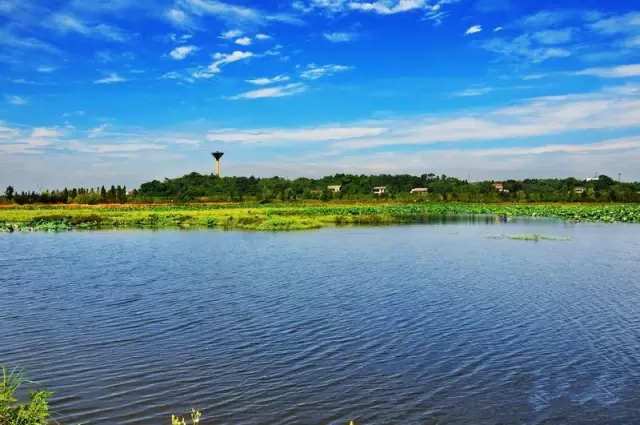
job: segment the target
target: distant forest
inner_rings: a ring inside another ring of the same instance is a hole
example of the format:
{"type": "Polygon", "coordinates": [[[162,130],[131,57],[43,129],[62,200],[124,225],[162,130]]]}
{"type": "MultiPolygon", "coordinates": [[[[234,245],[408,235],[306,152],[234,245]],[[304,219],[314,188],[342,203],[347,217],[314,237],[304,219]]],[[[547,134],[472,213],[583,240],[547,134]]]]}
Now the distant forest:
{"type": "Polygon", "coordinates": [[[139,189],[131,191],[122,186],[94,188],[79,188],[36,192],[18,192],[10,185],[6,190],[2,200],[19,204],[42,203],[75,203],[88,204],[111,203],[187,202],[254,201],[267,202],[276,201],[317,200],[328,201],[335,199],[362,201],[377,199],[390,199],[424,201],[494,202],[640,202],[640,182],[619,182],[605,175],[600,175],[597,179],[581,180],[575,178],[508,180],[502,181],[502,187],[496,187],[494,181],[470,182],[446,175],[424,174],[419,176],[407,175],[360,175],[338,174],[317,179],[301,178],[291,180],[279,177],[264,178],[248,177],[220,177],[195,173],[162,181],[155,180],[142,184],[139,189]],[[373,194],[373,188],[381,186],[386,187],[386,193],[379,195],[373,194]],[[428,193],[410,194],[413,188],[426,188],[428,193]],[[340,185],[340,190],[334,193],[327,186],[340,185]]]}

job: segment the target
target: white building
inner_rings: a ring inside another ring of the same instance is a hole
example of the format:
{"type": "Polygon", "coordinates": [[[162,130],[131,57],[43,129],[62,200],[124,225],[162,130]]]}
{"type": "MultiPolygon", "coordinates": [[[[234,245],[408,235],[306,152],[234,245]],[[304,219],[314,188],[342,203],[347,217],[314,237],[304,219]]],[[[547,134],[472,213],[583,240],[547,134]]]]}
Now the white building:
{"type": "Polygon", "coordinates": [[[409,192],[412,194],[421,194],[428,193],[428,188],[414,188],[409,192]]]}
{"type": "Polygon", "coordinates": [[[378,187],[374,187],[373,189],[373,193],[374,195],[378,195],[385,194],[387,191],[387,187],[385,186],[382,186],[378,187]]]}
{"type": "Polygon", "coordinates": [[[327,186],[328,189],[329,190],[335,193],[340,192],[341,186],[342,185],[331,185],[327,186]]]}

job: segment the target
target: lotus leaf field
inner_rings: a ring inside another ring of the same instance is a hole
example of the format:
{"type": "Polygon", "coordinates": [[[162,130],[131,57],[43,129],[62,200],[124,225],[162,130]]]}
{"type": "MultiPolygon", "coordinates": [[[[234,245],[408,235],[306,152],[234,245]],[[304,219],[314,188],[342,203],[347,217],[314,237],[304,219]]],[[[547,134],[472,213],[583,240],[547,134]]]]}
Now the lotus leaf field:
{"type": "Polygon", "coordinates": [[[256,205],[240,204],[208,205],[137,205],[133,204],[89,206],[11,206],[0,208],[0,231],[62,231],[76,229],[146,228],[213,228],[267,231],[316,229],[329,226],[356,225],[382,225],[420,222],[430,217],[460,214],[470,215],[502,215],[526,217],[543,217],[574,221],[587,221],[640,223],[640,204],[485,204],[449,203],[354,205],[329,204],[303,204],[256,205]]]}

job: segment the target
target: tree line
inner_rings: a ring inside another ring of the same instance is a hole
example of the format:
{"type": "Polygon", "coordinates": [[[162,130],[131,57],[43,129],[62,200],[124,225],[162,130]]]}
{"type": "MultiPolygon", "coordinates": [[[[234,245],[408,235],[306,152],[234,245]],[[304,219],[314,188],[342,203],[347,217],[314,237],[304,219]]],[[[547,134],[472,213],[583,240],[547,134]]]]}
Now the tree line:
{"type": "Polygon", "coordinates": [[[276,176],[268,178],[248,177],[222,177],[194,172],[178,178],[151,181],[141,185],[138,190],[128,193],[125,187],[113,186],[107,190],[103,187],[95,189],[67,189],[56,191],[16,193],[11,186],[5,193],[6,199],[19,204],[36,203],[84,203],[88,204],[107,203],[141,202],[256,201],[267,202],[275,200],[288,201],[315,199],[326,201],[334,199],[355,200],[369,200],[377,198],[473,202],[640,202],[640,182],[620,182],[601,174],[597,179],[581,180],[576,178],[507,180],[501,182],[502,188],[496,188],[493,181],[472,182],[444,175],[424,174],[417,176],[405,174],[401,175],[365,175],[337,174],[316,179],[306,178],[288,179],[276,176]],[[386,186],[386,194],[373,196],[373,187],[386,186]],[[428,193],[409,194],[413,188],[426,188],[428,193]],[[340,186],[339,192],[332,192],[327,186],[340,186]]]}
{"type": "Polygon", "coordinates": [[[5,200],[11,202],[21,205],[28,204],[50,204],[67,203],[90,204],[115,203],[124,203],[128,202],[129,198],[126,187],[118,185],[119,186],[111,186],[108,190],[104,186],[96,188],[77,188],[58,190],[45,190],[38,193],[34,191],[28,192],[17,192],[13,186],[8,186],[5,191],[4,196],[5,200]]]}

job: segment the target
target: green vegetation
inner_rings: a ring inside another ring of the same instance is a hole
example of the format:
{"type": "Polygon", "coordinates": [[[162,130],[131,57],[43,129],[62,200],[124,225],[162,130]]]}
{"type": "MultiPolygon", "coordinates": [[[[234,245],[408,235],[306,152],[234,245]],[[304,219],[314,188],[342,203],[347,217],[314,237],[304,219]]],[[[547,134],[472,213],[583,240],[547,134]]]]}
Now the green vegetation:
{"type": "Polygon", "coordinates": [[[43,425],[48,424],[51,420],[49,412],[48,400],[52,392],[40,389],[29,389],[28,394],[29,401],[25,403],[19,403],[16,394],[22,385],[31,382],[26,380],[18,370],[8,371],[5,366],[1,366],[2,372],[2,381],[0,381],[0,425],[43,425]]]}
{"type": "Polygon", "coordinates": [[[293,230],[307,230],[330,226],[355,225],[380,225],[423,222],[436,217],[446,217],[452,215],[469,215],[488,214],[529,217],[544,217],[575,221],[623,222],[640,223],[640,204],[477,204],[452,202],[446,203],[395,204],[354,204],[348,205],[313,203],[277,204],[181,205],[65,206],[13,206],[0,208],[0,231],[59,231],[77,229],[146,228],[174,228],[178,229],[203,228],[238,229],[268,231],[293,230]]]}
{"type": "MultiPolygon", "coordinates": [[[[190,416],[191,416],[191,425],[198,425],[200,420],[201,414],[198,410],[192,409],[190,416]]],[[[187,425],[187,423],[184,418],[181,418],[174,415],[172,415],[171,418],[171,425],[187,425]]]]}
{"type": "Polygon", "coordinates": [[[572,178],[560,179],[540,179],[506,180],[502,184],[502,189],[496,188],[493,181],[472,182],[444,175],[438,176],[432,173],[417,176],[407,175],[360,175],[338,174],[317,179],[301,178],[291,180],[279,177],[266,178],[246,177],[221,177],[191,173],[181,177],[160,181],[156,180],[142,184],[138,190],[129,191],[123,186],[88,188],[79,188],[34,192],[17,192],[13,186],[8,187],[3,198],[7,202],[18,204],[47,204],[70,203],[82,204],[129,203],[242,202],[249,201],[267,203],[278,201],[289,202],[306,200],[337,201],[342,200],[351,202],[396,200],[400,201],[463,202],[488,203],[509,202],[528,203],[551,202],[615,202],[619,203],[640,202],[640,182],[621,182],[604,175],[589,180],[572,178]],[[386,186],[386,193],[379,195],[373,195],[373,187],[386,186]],[[413,188],[426,188],[428,193],[410,194],[413,188]],[[341,186],[338,192],[330,191],[329,186],[341,186]]]}

